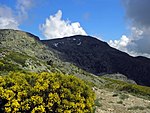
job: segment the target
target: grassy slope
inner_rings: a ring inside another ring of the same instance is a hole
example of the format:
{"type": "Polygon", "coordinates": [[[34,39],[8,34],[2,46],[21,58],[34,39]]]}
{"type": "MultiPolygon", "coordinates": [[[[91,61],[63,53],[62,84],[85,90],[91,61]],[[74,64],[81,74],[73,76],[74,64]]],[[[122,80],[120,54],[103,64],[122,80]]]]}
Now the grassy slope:
{"type": "Polygon", "coordinates": [[[150,87],[137,85],[136,84],[132,84],[122,81],[109,78],[103,77],[101,77],[101,78],[106,80],[105,85],[104,83],[103,88],[107,88],[113,91],[121,91],[129,93],[136,96],[144,98],[150,100],[150,87]]]}

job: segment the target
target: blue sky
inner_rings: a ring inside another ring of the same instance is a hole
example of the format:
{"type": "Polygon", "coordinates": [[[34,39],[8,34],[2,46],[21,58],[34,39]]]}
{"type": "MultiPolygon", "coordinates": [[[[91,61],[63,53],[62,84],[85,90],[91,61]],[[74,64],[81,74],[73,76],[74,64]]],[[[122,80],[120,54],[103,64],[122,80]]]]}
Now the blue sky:
{"type": "MultiPolygon", "coordinates": [[[[122,34],[126,33],[127,31],[125,16],[123,6],[121,1],[119,0],[85,0],[87,1],[79,0],[64,0],[66,1],[58,0],[44,0],[46,1],[39,0],[38,2],[34,1],[33,6],[29,9],[27,10],[28,16],[28,18],[23,21],[19,26],[19,29],[33,33],[36,35],[40,36],[42,38],[43,36],[39,30],[39,25],[44,23],[46,19],[47,18],[51,15],[54,15],[59,10],[63,11],[62,12],[62,19],[65,20],[69,20],[72,22],[79,22],[81,26],[86,32],[89,35],[100,37],[104,40],[116,39],[120,38],[122,34]]],[[[13,11],[15,11],[17,2],[16,0],[0,0],[0,5],[4,5],[12,8],[13,11]]]]}
{"type": "Polygon", "coordinates": [[[145,56],[150,58],[150,12],[149,14],[150,9],[149,4],[150,4],[150,0],[0,0],[0,29],[17,29],[29,32],[34,34],[40,37],[40,39],[48,39],[61,38],[66,36],[77,35],[79,34],[84,35],[90,35],[98,38],[101,40],[108,42],[109,45],[120,50],[128,53],[133,56],[145,56]]]}
{"type": "MultiPolygon", "coordinates": [[[[58,2],[54,1],[50,3],[49,1],[47,7],[50,7],[49,12],[49,14],[53,14],[57,12],[58,10],[62,10],[63,15],[63,19],[68,19],[73,22],[80,22],[81,25],[87,33],[87,34],[91,35],[95,35],[101,37],[103,37],[105,41],[106,40],[118,38],[120,38],[123,33],[126,32],[126,25],[124,16],[124,11],[120,0],[86,0],[86,2],[82,0],[65,0],[65,2],[60,0],[58,2]]],[[[47,14],[46,18],[48,16],[47,14]]]]}

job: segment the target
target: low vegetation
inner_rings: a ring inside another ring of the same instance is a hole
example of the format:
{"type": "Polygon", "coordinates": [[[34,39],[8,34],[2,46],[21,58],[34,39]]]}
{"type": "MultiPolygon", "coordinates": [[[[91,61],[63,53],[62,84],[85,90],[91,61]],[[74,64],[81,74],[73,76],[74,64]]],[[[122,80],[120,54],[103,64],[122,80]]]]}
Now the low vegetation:
{"type": "Polygon", "coordinates": [[[129,98],[129,95],[125,94],[120,94],[119,97],[121,100],[124,100],[129,98]]]}
{"type": "Polygon", "coordinates": [[[71,75],[66,75],[58,73],[51,73],[43,72],[39,74],[35,73],[31,73],[25,72],[27,73],[17,72],[12,72],[5,76],[0,76],[0,107],[1,113],[6,112],[22,112],[27,113],[25,112],[40,113],[44,112],[55,113],[69,113],[73,112],[78,113],[89,113],[93,112],[93,109],[95,97],[94,93],[88,85],[83,81],[71,75]]]}
{"type": "Polygon", "coordinates": [[[96,99],[95,102],[95,106],[99,107],[103,106],[102,105],[100,102],[101,99],[96,99]]]}
{"type": "MultiPolygon", "coordinates": [[[[22,53],[14,52],[10,52],[7,56],[7,61],[8,59],[16,62],[17,63],[22,65],[23,67],[25,65],[25,61],[29,58],[29,56],[21,54],[22,53]]],[[[5,58],[6,60],[6,57],[5,58]]]]}
{"type": "Polygon", "coordinates": [[[130,110],[144,110],[145,108],[146,107],[138,106],[134,106],[127,109],[130,110]]]}
{"type": "Polygon", "coordinates": [[[1,58],[0,63],[0,76],[1,74],[2,73],[12,71],[16,71],[21,70],[17,64],[16,65],[10,62],[11,61],[2,60],[1,58]]]}
{"type": "MultiPolygon", "coordinates": [[[[142,86],[134,84],[132,84],[125,82],[109,78],[103,77],[102,78],[106,80],[106,81],[103,87],[106,88],[111,89],[113,91],[120,91],[127,92],[136,96],[142,97],[143,98],[150,99],[150,87],[142,86]]],[[[125,99],[123,98],[129,98],[125,95],[121,95],[123,96],[121,98],[125,99]]]]}
{"type": "Polygon", "coordinates": [[[123,104],[123,101],[118,101],[117,104],[123,104]]]}

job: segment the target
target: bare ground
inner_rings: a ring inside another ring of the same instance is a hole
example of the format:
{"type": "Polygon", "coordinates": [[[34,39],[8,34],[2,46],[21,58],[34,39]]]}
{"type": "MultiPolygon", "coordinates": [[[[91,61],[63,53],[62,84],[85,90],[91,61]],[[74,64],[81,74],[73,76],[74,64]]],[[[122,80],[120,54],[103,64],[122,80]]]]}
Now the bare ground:
{"type": "Polygon", "coordinates": [[[142,98],[137,97],[127,93],[112,92],[108,90],[104,89],[102,89],[94,88],[94,92],[95,90],[97,100],[96,101],[96,106],[95,113],[150,113],[150,101],[142,98]]]}

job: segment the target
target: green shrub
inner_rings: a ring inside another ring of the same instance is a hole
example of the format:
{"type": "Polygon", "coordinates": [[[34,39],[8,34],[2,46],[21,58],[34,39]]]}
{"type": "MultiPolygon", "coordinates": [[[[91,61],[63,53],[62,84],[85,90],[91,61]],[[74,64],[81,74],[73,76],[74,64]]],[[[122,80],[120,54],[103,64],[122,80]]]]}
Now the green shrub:
{"type": "Polygon", "coordinates": [[[18,65],[13,64],[10,62],[4,60],[0,60],[0,72],[5,72],[14,71],[21,70],[18,65]]]}
{"type": "Polygon", "coordinates": [[[130,95],[124,94],[120,94],[119,97],[120,99],[124,100],[130,97],[128,96],[130,95]]]}
{"type": "Polygon", "coordinates": [[[115,93],[111,96],[113,97],[117,97],[118,95],[118,93],[115,93]]]}
{"type": "Polygon", "coordinates": [[[145,108],[146,107],[138,106],[134,106],[127,109],[130,110],[144,110],[145,108]]]}
{"type": "Polygon", "coordinates": [[[123,101],[117,101],[117,104],[123,104],[123,101]]]}
{"type": "Polygon", "coordinates": [[[150,105],[149,105],[145,108],[150,109],[150,105]]]}
{"type": "Polygon", "coordinates": [[[46,112],[51,113],[73,113],[71,112],[78,113],[91,113],[93,110],[93,108],[95,97],[94,93],[88,85],[87,85],[81,80],[73,76],[69,76],[58,73],[50,73],[44,72],[39,74],[35,73],[26,73],[16,72],[12,72],[5,76],[0,76],[0,109],[2,113],[5,112],[20,112],[27,113],[25,112],[38,113],[46,112]]]}
{"type": "Polygon", "coordinates": [[[101,99],[96,99],[95,102],[95,106],[99,107],[103,106],[102,105],[100,102],[101,99]]]}
{"type": "Polygon", "coordinates": [[[17,63],[22,64],[20,65],[25,65],[25,61],[29,58],[31,58],[29,56],[21,54],[22,53],[14,52],[10,52],[8,56],[7,54],[7,59],[10,59],[16,62],[17,63]]]}

